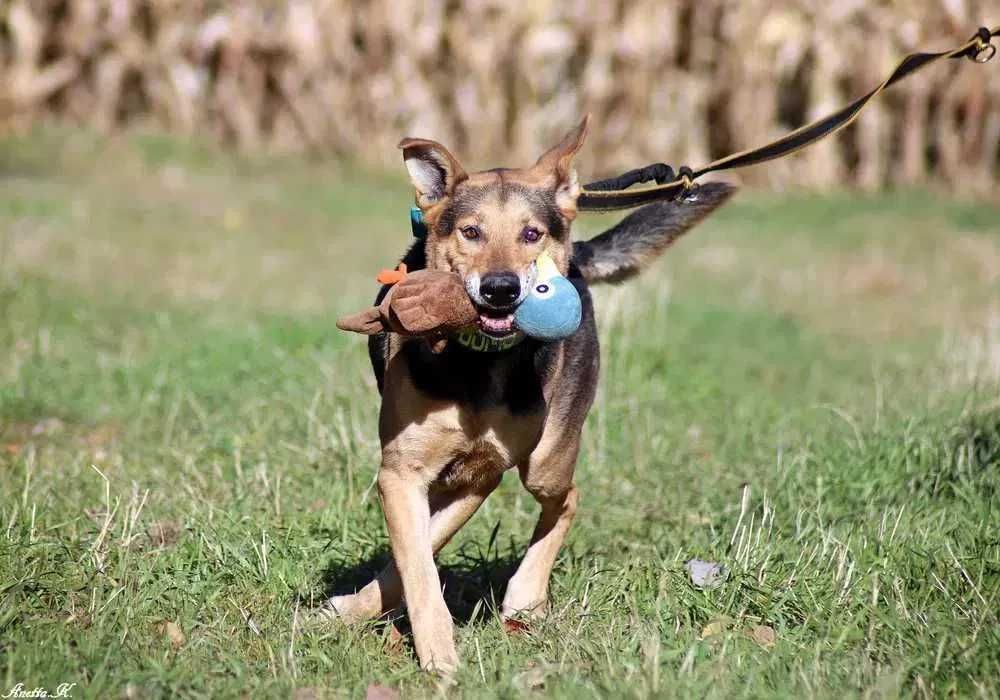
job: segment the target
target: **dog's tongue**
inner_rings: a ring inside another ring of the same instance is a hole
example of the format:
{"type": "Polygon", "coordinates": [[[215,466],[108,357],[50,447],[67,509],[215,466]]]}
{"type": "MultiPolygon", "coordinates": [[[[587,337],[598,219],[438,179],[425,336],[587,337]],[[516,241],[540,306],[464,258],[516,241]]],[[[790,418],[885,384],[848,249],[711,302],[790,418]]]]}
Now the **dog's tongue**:
{"type": "Polygon", "coordinates": [[[514,318],[512,314],[501,318],[491,317],[481,313],[479,320],[481,327],[486,331],[492,333],[506,333],[513,330],[513,320],[514,318]]]}

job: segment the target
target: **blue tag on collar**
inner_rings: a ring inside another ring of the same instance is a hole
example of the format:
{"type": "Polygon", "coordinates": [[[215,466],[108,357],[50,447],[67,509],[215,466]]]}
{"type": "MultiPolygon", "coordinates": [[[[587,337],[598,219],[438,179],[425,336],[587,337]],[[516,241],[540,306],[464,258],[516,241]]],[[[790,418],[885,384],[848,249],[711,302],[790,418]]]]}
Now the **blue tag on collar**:
{"type": "Polygon", "coordinates": [[[410,210],[410,218],[412,233],[415,238],[422,239],[427,236],[427,227],[424,221],[422,212],[418,206],[412,206],[410,210]]]}

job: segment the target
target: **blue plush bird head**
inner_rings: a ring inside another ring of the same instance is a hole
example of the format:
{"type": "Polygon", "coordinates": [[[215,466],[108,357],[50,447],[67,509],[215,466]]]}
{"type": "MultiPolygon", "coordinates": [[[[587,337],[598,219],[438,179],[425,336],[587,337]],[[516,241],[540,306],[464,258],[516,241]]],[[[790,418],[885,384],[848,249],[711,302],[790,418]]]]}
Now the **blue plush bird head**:
{"type": "Polygon", "coordinates": [[[554,262],[546,252],[536,260],[537,272],[533,288],[515,312],[515,322],[518,328],[528,336],[543,340],[558,340],[572,335],[580,325],[582,314],[582,307],[580,297],[574,285],[560,273],[554,262]]]}

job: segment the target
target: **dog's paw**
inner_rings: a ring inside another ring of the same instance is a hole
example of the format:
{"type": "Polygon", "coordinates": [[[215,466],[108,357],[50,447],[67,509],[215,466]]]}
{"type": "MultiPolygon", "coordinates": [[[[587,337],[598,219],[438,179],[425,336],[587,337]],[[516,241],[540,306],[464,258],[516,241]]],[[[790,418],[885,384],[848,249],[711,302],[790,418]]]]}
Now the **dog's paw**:
{"type": "MultiPolygon", "coordinates": [[[[501,616],[508,631],[513,631],[511,625],[515,626],[522,625],[526,627],[530,622],[544,618],[548,611],[548,600],[535,598],[524,602],[512,599],[505,599],[501,609],[501,616]]],[[[515,631],[523,631],[521,628],[515,631]]]]}
{"type": "Polygon", "coordinates": [[[344,595],[330,598],[319,607],[313,610],[305,616],[304,626],[315,629],[327,629],[339,625],[353,625],[376,617],[377,613],[366,610],[355,595],[344,595]]]}
{"type": "Polygon", "coordinates": [[[299,620],[303,629],[310,631],[319,631],[337,626],[346,622],[332,602],[328,601],[319,607],[305,613],[299,613],[299,620]]]}
{"type": "Polygon", "coordinates": [[[459,664],[457,653],[453,649],[439,654],[426,662],[422,662],[421,666],[423,670],[438,677],[439,681],[448,684],[454,683],[453,678],[459,664]]]}

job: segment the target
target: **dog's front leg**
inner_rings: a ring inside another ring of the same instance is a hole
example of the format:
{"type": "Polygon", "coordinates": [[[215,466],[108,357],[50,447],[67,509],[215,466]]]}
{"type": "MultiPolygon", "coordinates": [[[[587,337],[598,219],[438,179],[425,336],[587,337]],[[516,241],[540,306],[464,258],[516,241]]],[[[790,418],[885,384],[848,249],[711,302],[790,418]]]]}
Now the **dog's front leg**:
{"type": "Polygon", "coordinates": [[[548,428],[540,444],[527,463],[518,468],[523,484],[541,505],[541,512],[525,556],[509,583],[502,605],[503,617],[529,616],[538,618],[546,613],[549,579],[558,553],[566,537],[576,513],[579,495],[573,481],[573,474],[579,446],[578,434],[563,435],[558,426],[548,428]]]}
{"type": "MultiPolygon", "coordinates": [[[[392,560],[377,577],[356,593],[331,597],[324,605],[319,614],[322,618],[337,619],[350,623],[372,619],[390,611],[398,606],[402,598],[402,585],[396,564],[392,560]]],[[[500,484],[500,476],[478,483],[466,490],[448,491],[431,498],[431,513],[430,529],[433,550],[436,554],[472,516],[487,497],[500,484]]]]}
{"type": "Polygon", "coordinates": [[[509,618],[524,615],[531,617],[541,617],[546,611],[549,579],[558,553],[564,541],[577,509],[578,497],[577,489],[572,484],[566,492],[553,495],[535,495],[541,506],[541,513],[526,553],[520,565],[508,584],[502,607],[502,615],[509,618]]]}
{"type": "Polygon", "coordinates": [[[443,597],[434,558],[427,480],[419,467],[404,464],[389,466],[384,463],[377,480],[388,530],[392,552],[402,583],[417,654],[423,668],[445,674],[451,673],[457,666],[458,660],[453,637],[453,623],[443,597]]]}

